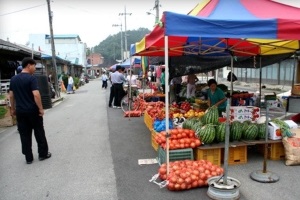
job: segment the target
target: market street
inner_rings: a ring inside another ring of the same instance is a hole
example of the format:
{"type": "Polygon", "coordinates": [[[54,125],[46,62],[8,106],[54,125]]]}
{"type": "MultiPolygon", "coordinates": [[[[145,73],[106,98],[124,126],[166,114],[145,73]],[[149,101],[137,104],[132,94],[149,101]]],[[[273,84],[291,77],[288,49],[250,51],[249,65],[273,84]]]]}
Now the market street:
{"type": "MultiPolygon", "coordinates": [[[[76,90],[75,94],[68,95],[61,103],[46,111],[44,118],[45,129],[52,157],[44,161],[38,161],[36,144],[33,138],[33,151],[35,159],[31,165],[27,165],[21,151],[20,141],[16,126],[8,128],[0,133],[0,194],[1,200],[21,200],[25,199],[36,200],[73,200],[92,199],[103,200],[158,200],[162,199],[173,200],[203,200],[207,199],[207,187],[179,192],[172,192],[148,181],[156,174],[159,166],[155,164],[138,166],[138,159],[157,158],[157,153],[152,149],[150,132],[145,125],[142,117],[128,119],[123,117],[123,112],[119,109],[108,108],[109,89],[101,90],[101,82],[98,78],[76,90]]],[[[284,160],[274,161],[268,160],[268,170],[276,173],[281,177],[278,182],[269,184],[256,182],[250,179],[249,174],[255,170],[263,169],[263,156],[256,151],[251,145],[248,149],[248,159],[246,164],[230,165],[228,171],[228,175],[239,180],[242,184],[240,189],[241,199],[250,200],[279,200],[283,199],[296,200],[300,195],[300,182],[297,176],[300,172],[299,166],[285,166],[284,160]]]]}

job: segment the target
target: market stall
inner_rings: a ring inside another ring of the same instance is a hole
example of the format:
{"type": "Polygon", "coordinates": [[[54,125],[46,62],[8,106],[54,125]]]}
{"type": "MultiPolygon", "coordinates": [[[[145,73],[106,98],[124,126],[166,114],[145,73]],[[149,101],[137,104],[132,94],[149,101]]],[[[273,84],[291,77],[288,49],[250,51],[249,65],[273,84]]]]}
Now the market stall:
{"type": "MultiPolygon", "coordinates": [[[[165,64],[166,80],[169,80],[169,56],[183,56],[188,53],[196,55],[224,53],[230,58],[231,72],[233,69],[235,56],[244,56],[248,55],[261,57],[265,54],[275,55],[289,52],[292,54],[299,49],[299,42],[300,36],[296,34],[300,29],[300,9],[288,6],[271,1],[266,0],[260,1],[248,1],[236,1],[229,3],[225,1],[207,1],[197,5],[188,15],[183,15],[170,12],[165,12],[162,18],[161,26],[157,26],[150,34],[145,37],[146,42],[144,48],[138,49],[134,55],[161,55],[165,55],[165,64]],[[212,40],[219,40],[213,45],[204,42],[212,40]],[[196,52],[190,52],[189,44],[196,52]],[[234,13],[230,10],[236,10],[240,12],[234,13]],[[224,44],[223,48],[217,45],[220,44],[224,44]],[[257,50],[257,52],[253,51],[250,46],[257,50]],[[284,52],[275,52],[279,49],[284,52]],[[250,38],[260,38],[258,39],[248,39],[250,38]],[[292,46],[287,48],[287,44],[292,46]],[[290,14],[288,17],[286,13],[290,14]],[[239,44],[246,44],[241,46],[239,44]]],[[[227,169],[229,154],[229,140],[241,140],[242,126],[240,121],[231,121],[229,111],[231,106],[228,100],[226,116],[226,123],[223,125],[225,130],[224,147],[224,185],[227,185],[227,169]],[[235,138],[228,138],[231,136],[235,138]]],[[[214,138],[215,132],[206,120],[216,120],[215,114],[210,114],[210,117],[204,117],[206,123],[205,128],[199,130],[199,137],[202,143],[207,144],[214,138]]],[[[169,106],[168,97],[169,85],[166,83],[166,97],[165,106],[166,120],[165,124],[166,132],[166,162],[168,166],[170,145],[169,140],[170,135],[169,120],[169,106]]],[[[256,138],[258,133],[258,125],[252,124],[248,124],[244,136],[248,140],[252,140],[256,138]]],[[[267,130],[267,125],[264,121],[264,129],[267,130]]],[[[216,113],[210,109],[207,113],[216,113]]],[[[169,172],[169,167],[167,168],[167,175],[169,172]]],[[[260,62],[260,69],[262,66],[262,62],[260,62]]],[[[205,68],[199,66],[200,70],[205,68]]],[[[229,97],[232,98],[232,92],[229,97]]],[[[280,122],[281,126],[284,123],[280,122]]]]}

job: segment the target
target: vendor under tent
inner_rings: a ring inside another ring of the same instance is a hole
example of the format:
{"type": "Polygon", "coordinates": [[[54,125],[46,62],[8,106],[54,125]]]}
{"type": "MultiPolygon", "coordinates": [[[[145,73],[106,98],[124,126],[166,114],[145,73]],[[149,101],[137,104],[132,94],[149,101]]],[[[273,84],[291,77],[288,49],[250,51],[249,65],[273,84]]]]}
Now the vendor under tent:
{"type": "MultiPolygon", "coordinates": [[[[224,56],[228,56],[230,59],[231,72],[233,69],[234,61],[237,56],[259,57],[258,61],[258,65],[261,70],[263,56],[272,55],[292,54],[299,50],[300,30],[300,9],[269,0],[262,0],[258,1],[248,0],[206,0],[199,4],[187,15],[179,14],[171,12],[164,12],[161,22],[154,29],[151,33],[147,35],[131,49],[132,55],[151,56],[165,56],[165,68],[166,80],[169,80],[169,56],[184,56],[189,55],[200,56],[205,55],[224,56]]],[[[229,142],[229,119],[227,119],[227,123],[225,145],[225,160],[224,165],[225,171],[223,180],[225,185],[227,184],[228,150],[229,142]]],[[[169,86],[167,82],[166,87],[166,95],[165,102],[166,110],[166,132],[169,133],[169,86]]],[[[169,143],[167,138],[167,164],[169,163],[169,143]]],[[[230,105],[228,103],[227,110],[228,115],[230,105]]]]}

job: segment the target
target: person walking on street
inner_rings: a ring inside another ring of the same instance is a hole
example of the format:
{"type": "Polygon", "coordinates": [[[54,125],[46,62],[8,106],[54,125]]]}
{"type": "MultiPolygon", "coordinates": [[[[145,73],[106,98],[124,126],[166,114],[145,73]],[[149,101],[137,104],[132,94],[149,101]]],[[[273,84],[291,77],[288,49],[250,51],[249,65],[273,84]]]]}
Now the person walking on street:
{"type": "Polygon", "coordinates": [[[101,77],[102,81],[102,89],[107,89],[107,84],[108,78],[106,74],[107,73],[103,73],[101,77]]]}
{"type": "Polygon", "coordinates": [[[38,83],[37,78],[33,75],[36,69],[35,67],[36,63],[33,59],[29,58],[23,58],[22,65],[23,69],[21,73],[12,77],[10,83],[10,89],[9,93],[11,106],[10,108],[10,112],[12,116],[16,116],[17,120],[17,125],[20,136],[22,148],[22,152],[25,156],[27,164],[31,164],[34,159],[32,151],[32,130],[34,130],[34,133],[37,143],[39,158],[40,161],[50,158],[51,154],[48,150],[48,145],[43,124],[43,118],[44,112],[41,100],[41,96],[38,87],[38,83]]]}
{"type": "Polygon", "coordinates": [[[116,71],[113,75],[115,81],[114,86],[114,95],[115,93],[114,102],[114,108],[121,108],[121,101],[124,95],[124,93],[123,84],[126,80],[123,74],[124,70],[119,64],[117,67],[116,65],[116,71]]]}
{"type": "Polygon", "coordinates": [[[72,93],[70,92],[75,93],[74,89],[73,91],[73,86],[74,82],[73,78],[69,73],[68,75],[68,83],[67,90],[67,94],[68,94],[72,93]]]}

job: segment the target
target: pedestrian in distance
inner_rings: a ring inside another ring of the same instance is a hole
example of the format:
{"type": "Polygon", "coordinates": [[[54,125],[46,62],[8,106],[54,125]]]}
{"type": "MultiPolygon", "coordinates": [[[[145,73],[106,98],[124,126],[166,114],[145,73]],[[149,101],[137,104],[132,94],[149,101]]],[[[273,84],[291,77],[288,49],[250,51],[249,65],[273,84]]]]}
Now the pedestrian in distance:
{"type": "Polygon", "coordinates": [[[103,73],[101,77],[102,83],[102,89],[107,89],[107,85],[108,77],[106,74],[107,73],[103,73]]]}
{"type": "Polygon", "coordinates": [[[67,90],[67,94],[75,93],[75,91],[73,89],[74,82],[73,78],[69,73],[68,75],[68,83],[67,90]]]}
{"type": "Polygon", "coordinates": [[[188,99],[192,97],[195,97],[196,86],[196,82],[200,81],[199,80],[195,74],[193,69],[190,69],[189,72],[190,73],[187,78],[187,96],[186,96],[188,99]]]}
{"type": "Polygon", "coordinates": [[[12,77],[10,83],[10,89],[9,94],[11,107],[10,108],[10,114],[17,117],[17,125],[20,136],[22,148],[22,152],[25,156],[27,164],[31,164],[34,159],[32,151],[32,130],[34,130],[34,133],[37,143],[39,159],[41,161],[50,158],[51,154],[48,150],[48,145],[45,133],[43,122],[43,118],[44,112],[42,104],[41,97],[40,93],[38,89],[38,83],[37,78],[33,75],[36,69],[35,67],[36,63],[33,59],[29,58],[24,58],[22,61],[22,72],[12,77]]]}
{"type": "Polygon", "coordinates": [[[114,72],[110,72],[109,75],[109,79],[111,84],[110,91],[109,103],[108,106],[111,107],[112,107],[112,104],[114,100],[115,95],[114,90],[115,77],[114,74],[116,71],[114,72]]]}

